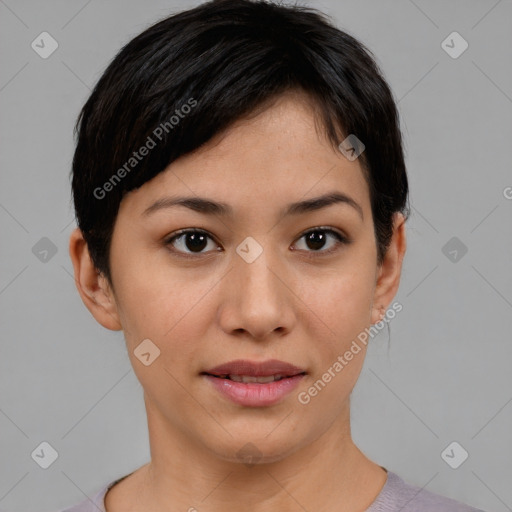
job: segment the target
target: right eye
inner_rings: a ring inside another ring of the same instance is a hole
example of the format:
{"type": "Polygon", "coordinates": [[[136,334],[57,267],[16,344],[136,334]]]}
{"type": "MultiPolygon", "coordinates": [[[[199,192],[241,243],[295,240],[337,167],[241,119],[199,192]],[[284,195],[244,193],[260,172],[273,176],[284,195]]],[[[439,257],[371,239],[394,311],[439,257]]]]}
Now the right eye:
{"type": "Polygon", "coordinates": [[[211,240],[216,245],[212,237],[206,232],[202,230],[192,229],[183,229],[173,234],[165,240],[165,246],[171,246],[171,251],[176,254],[187,258],[194,257],[194,255],[200,256],[208,245],[208,240],[211,240]],[[190,251],[188,253],[186,249],[190,251]]]}

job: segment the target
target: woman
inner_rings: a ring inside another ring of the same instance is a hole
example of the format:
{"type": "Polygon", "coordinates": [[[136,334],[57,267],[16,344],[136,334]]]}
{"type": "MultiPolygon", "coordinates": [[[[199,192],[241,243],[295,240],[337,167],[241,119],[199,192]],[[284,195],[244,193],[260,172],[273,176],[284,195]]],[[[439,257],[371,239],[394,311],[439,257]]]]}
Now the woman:
{"type": "Polygon", "coordinates": [[[367,458],[351,440],[349,399],[364,362],[368,329],[384,323],[398,288],[405,249],[408,187],[398,116],[392,94],[368,49],[312,9],[246,0],[221,0],[206,3],[162,20],[126,44],[104,73],[80,114],[71,181],[78,226],[71,235],[69,248],[80,298],[98,322],[109,330],[123,330],[132,367],[144,390],[151,454],[150,463],[104,487],[94,496],[69,511],[143,512],[243,510],[256,511],[472,511],[476,509],[407,484],[397,475],[367,458]]]}

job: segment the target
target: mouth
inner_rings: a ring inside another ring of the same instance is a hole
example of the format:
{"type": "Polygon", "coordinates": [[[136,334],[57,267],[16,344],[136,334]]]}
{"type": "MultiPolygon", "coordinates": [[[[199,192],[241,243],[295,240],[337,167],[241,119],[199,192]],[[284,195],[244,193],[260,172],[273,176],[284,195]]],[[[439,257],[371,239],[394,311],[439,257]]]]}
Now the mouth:
{"type": "Polygon", "coordinates": [[[210,374],[206,372],[203,372],[204,375],[207,375],[221,379],[227,379],[235,382],[246,383],[257,383],[264,384],[294,377],[298,375],[306,375],[306,372],[303,372],[292,375],[280,375],[280,374],[265,376],[258,376],[240,375],[234,374],[220,375],[210,374]]]}
{"type": "Polygon", "coordinates": [[[251,407],[259,407],[273,405],[280,401],[295,388],[307,374],[306,370],[282,361],[270,360],[263,362],[257,362],[245,360],[236,360],[202,372],[201,375],[205,377],[221,395],[239,405],[251,407]]]}
{"type": "Polygon", "coordinates": [[[251,383],[261,383],[263,384],[297,376],[306,374],[305,370],[299,367],[286,362],[274,359],[260,362],[259,361],[241,360],[240,359],[228,362],[202,372],[204,374],[223,379],[228,379],[236,382],[251,383]]]}

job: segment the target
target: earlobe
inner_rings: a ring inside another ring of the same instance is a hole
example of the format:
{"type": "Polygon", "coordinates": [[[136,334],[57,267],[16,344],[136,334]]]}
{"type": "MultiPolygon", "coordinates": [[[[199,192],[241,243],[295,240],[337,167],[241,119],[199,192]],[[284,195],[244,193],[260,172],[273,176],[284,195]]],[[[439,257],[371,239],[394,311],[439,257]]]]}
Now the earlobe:
{"type": "Polygon", "coordinates": [[[88,248],[82,233],[79,228],[75,228],[70,236],[69,245],[69,253],[74,269],[75,284],[84,304],[99,323],[106,328],[112,330],[122,330],[114,295],[108,281],[103,275],[99,273],[93,263],[89,253],[88,248]]]}
{"type": "Polygon", "coordinates": [[[393,232],[391,242],[378,271],[373,300],[374,305],[371,314],[371,323],[377,323],[385,316],[385,312],[398,290],[401,274],[402,264],[406,249],[406,242],[405,219],[402,213],[397,212],[394,217],[393,232]]]}

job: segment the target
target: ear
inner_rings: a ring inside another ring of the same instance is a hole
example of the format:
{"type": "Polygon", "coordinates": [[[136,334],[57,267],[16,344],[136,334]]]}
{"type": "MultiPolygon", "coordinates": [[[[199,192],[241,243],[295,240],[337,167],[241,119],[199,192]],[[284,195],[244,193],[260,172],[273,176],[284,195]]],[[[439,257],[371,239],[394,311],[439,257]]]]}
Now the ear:
{"type": "Polygon", "coordinates": [[[398,290],[401,275],[402,263],[405,254],[406,246],[405,217],[397,211],[394,216],[392,238],[389,247],[377,272],[371,315],[371,323],[373,324],[378,322],[384,318],[385,312],[398,290]]]}
{"type": "Polygon", "coordinates": [[[69,252],[74,269],[75,284],[82,299],[85,305],[97,321],[103,326],[111,330],[122,330],[114,295],[111,287],[106,277],[99,273],[91,259],[86,242],[80,229],[76,227],[70,235],[69,246],[69,252]]]}

